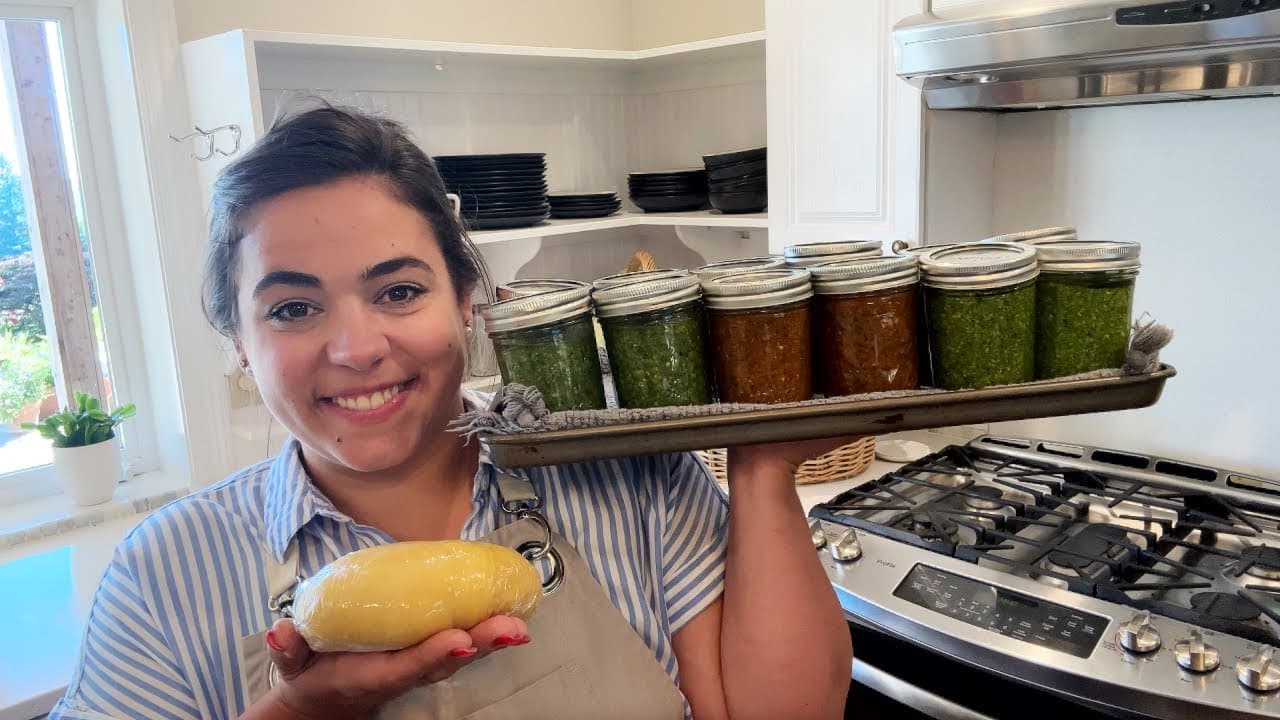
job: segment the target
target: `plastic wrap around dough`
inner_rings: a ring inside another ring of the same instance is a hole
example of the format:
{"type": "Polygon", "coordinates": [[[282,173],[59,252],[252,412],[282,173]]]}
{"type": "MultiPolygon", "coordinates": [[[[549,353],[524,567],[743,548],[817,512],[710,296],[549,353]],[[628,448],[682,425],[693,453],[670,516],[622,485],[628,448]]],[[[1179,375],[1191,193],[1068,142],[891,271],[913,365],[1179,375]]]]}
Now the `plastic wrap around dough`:
{"type": "Polygon", "coordinates": [[[541,598],[541,578],[532,565],[512,548],[484,542],[454,540],[400,542],[359,550],[335,560],[298,586],[292,609],[295,625],[312,649],[319,652],[340,651],[371,652],[405,648],[448,628],[467,629],[495,615],[510,615],[526,619],[535,611],[541,598]]]}

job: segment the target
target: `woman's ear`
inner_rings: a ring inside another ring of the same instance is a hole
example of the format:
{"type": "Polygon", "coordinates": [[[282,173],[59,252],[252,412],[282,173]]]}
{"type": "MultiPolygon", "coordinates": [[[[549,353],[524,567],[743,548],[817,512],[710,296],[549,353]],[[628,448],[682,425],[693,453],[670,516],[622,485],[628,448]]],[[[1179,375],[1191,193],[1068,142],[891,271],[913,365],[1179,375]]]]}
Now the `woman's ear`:
{"type": "Polygon", "coordinates": [[[234,348],[237,359],[237,363],[243,372],[250,377],[252,377],[253,373],[241,344],[237,341],[234,345],[234,348]]]}

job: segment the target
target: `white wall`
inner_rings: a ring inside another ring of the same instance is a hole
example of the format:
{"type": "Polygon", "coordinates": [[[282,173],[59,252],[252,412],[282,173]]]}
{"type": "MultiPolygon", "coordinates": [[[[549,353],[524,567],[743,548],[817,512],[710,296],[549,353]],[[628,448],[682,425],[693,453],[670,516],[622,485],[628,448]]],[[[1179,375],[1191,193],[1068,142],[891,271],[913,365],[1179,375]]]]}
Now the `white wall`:
{"type": "Polygon", "coordinates": [[[606,49],[644,49],[764,29],[764,0],[527,0],[379,0],[363,4],[337,0],[176,0],[180,37],[183,42],[238,28],[416,39],[606,49]]]}
{"type": "Polygon", "coordinates": [[[631,6],[629,0],[389,0],[359,3],[347,0],[175,0],[180,37],[183,42],[239,28],[397,38],[606,49],[630,49],[632,40],[629,25],[631,6]]]}
{"type": "Polygon", "coordinates": [[[1003,232],[1053,225],[1075,225],[1083,238],[1140,241],[1143,246],[1143,267],[1136,291],[1135,311],[1148,311],[1175,330],[1177,337],[1162,357],[1179,369],[1157,406],[1144,410],[1013,424],[993,429],[1170,455],[1280,478],[1280,335],[1280,140],[1280,97],[1014,114],[998,118],[994,189],[994,231],[1003,232]]]}
{"type": "Polygon", "coordinates": [[[764,0],[629,0],[629,30],[632,49],[643,49],[694,41],[709,38],[764,30],[765,24],[764,0]]]}

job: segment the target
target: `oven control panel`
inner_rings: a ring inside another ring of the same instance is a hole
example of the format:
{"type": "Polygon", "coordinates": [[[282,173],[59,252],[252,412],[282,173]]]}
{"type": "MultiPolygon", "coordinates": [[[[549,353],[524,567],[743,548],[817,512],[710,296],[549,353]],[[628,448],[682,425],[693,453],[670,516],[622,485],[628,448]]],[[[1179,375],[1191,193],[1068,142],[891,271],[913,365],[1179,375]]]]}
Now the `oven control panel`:
{"type": "Polygon", "coordinates": [[[1020,641],[1086,658],[1092,654],[1109,623],[1107,618],[1059,605],[922,564],[917,563],[894,591],[894,595],[914,604],[981,628],[987,629],[1020,641]]]}

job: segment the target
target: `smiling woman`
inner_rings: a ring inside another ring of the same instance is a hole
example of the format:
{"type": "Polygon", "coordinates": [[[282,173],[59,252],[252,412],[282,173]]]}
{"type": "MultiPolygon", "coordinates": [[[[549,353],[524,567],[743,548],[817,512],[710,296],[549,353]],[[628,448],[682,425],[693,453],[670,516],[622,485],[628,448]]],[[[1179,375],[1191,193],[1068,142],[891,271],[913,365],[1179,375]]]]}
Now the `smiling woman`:
{"type": "Polygon", "coordinates": [[[398,718],[483,716],[498,719],[524,717],[533,706],[546,716],[668,718],[756,713],[773,717],[836,717],[846,694],[850,653],[841,609],[815,555],[793,480],[799,462],[830,449],[821,443],[735,448],[728,457],[732,507],[706,468],[691,455],[649,456],[509,472],[490,463],[486,449],[446,429],[451,419],[490,400],[461,390],[472,294],[484,280],[483,266],[451,211],[435,167],[397,123],[326,106],[284,120],[224,171],[216,187],[204,294],[211,324],[228,336],[271,413],[293,436],[276,459],[242,471],[153,513],[117,550],[91,611],[80,670],[53,718],[127,718],[143,706],[160,718],[398,718]],[[498,615],[467,628],[444,630],[404,650],[382,653],[316,652],[283,613],[295,584],[352,552],[398,541],[480,539],[554,559],[546,595],[532,619],[498,615]]]}

